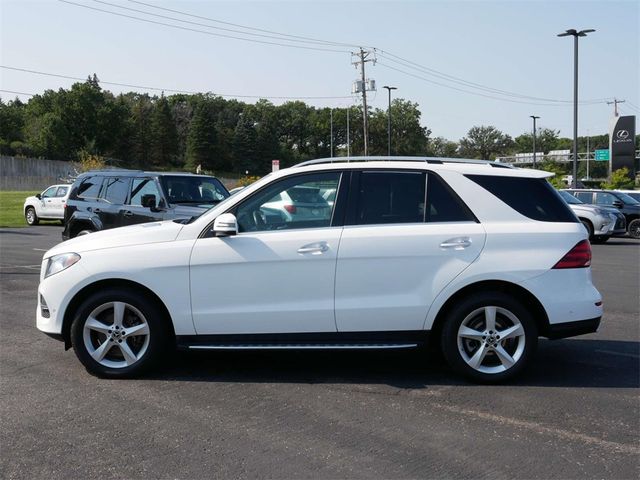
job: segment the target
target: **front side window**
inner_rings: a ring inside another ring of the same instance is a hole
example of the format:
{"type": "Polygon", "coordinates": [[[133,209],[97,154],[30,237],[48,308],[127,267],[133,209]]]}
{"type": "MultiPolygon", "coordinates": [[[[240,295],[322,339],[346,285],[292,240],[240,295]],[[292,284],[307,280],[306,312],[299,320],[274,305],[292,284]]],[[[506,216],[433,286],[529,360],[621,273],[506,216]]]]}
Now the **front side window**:
{"type": "Polygon", "coordinates": [[[374,171],[361,173],[357,204],[356,223],[361,225],[382,224],[415,223],[424,221],[425,191],[425,174],[421,172],[401,172],[374,171]]]}
{"type": "Polygon", "coordinates": [[[155,198],[154,208],[157,207],[160,200],[160,192],[156,183],[152,178],[134,178],[132,182],[130,201],[130,205],[137,206],[143,206],[143,197],[147,199],[151,197],[148,196],[152,194],[155,198]]]}
{"type": "Polygon", "coordinates": [[[126,200],[128,192],[128,179],[120,177],[111,177],[106,179],[105,183],[105,187],[104,199],[110,203],[118,205],[124,204],[126,200]]]}
{"type": "Polygon", "coordinates": [[[83,180],[78,189],[77,197],[81,199],[97,199],[101,189],[103,177],[90,177],[84,180],[83,180]]]}
{"type": "Polygon", "coordinates": [[[329,172],[320,174],[302,175],[288,178],[275,183],[258,192],[244,201],[234,210],[238,222],[239,232],[251,232],[288,229],[315,228],[330,227],[335,204],[328,202],[321,193],[331,189],[337,189],[341,178],[341,172],[329,172]]]}
{"type": "Polygon", "coordinates": [[[160,181],[167,196],[169,203],[196,204],[205,204],[214,205],[229,197],[229,193],[219,180],[214,177],[179,175],[164,175],[160,177],[160,181]]]}
{"type": "Polygon", "coordinates": [[[44,198],[49,198],[54,197],[57,189],[57,187],[50,187],[42,193],[41,197],[44,198]]]}
{"type": "Polygon", "coordinates": [[[613,205],[615,200],[617,200],[617,199],[613,194],[601,192],[597,192],[599,193],[596,193],[596,199],[595,203],[598,205],[604,205],[608,206],[613,205]]]}

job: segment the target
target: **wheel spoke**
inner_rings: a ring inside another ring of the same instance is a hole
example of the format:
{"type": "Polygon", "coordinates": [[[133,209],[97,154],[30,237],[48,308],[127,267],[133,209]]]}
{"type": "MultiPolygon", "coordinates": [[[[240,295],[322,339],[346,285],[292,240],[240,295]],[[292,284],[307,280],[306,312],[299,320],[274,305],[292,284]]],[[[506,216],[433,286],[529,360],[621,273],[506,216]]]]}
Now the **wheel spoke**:
{"type": "Polygon", "coordinates": [[[521,324],[518,324],[498,332],[500,336],[500,340],[503,340],[511,338],[519,337],[524,335],[524,331],[521,324]]]}
{"type": "Polygon", "coordinates": [[[470,328],[465,326],[462,326],[459,331],[459,336],[470,339],[475,340],[482,341],[483,339],[484,333],[470,328]]]}
{"type": "Polygon", "coordinates": [[[491,331],[495,331],[496,311],[496,307],[488,306],[489,307],[485,307],[484,311],[485,317],[486,330],[491,331]]]}
{"type": "Polygon", "coordinates": [[[111,328],[111,326],[106,325],[101,322],[93,317],[89,317],[85,323],[85,326],[91,330],[92,330],[108,335],[111,328]]]}
{"type": "Polygon", "coordinates": [[[472,357],[468,362],[468,363],[472,368],[477,369],[479,368],[481,364],[484,359],[488,349],[483,342],[478,349],[472,357]]]}
{"type": "Polygon", "coordinates": [[[127,366],[131,365],[137,361],[137,358],[127,343],[125,339],[122,342],[117,344],[120,349],[121,350],[127,366]]]}
{"type": "Polygon", "coordinates": [[[143,323],[126,329],[125,337],[145,335],[149,335],[149,329],[147,323],[143,323]]]}
{"type": "Polygon", "coordinates": [[[107,339],[93,352],[91,354],[92,358],[97,361],[101,361],[113,345],[114,344],[107,339]]]}
{"type": "Polygon", "coordinates": [[[501,362],[503,366],[507,369],[514,365],[515,364],[515,360],[507,353],[501,345],[497,345],[494,349],[501,362]]]}
{"type": "Polygon", "coordinates": [[[114,326],[119,326],[121,328],[124,317],[125,308],[125,304],[121,302],[114,302],[113,304],[114,320],[114,326]]]}

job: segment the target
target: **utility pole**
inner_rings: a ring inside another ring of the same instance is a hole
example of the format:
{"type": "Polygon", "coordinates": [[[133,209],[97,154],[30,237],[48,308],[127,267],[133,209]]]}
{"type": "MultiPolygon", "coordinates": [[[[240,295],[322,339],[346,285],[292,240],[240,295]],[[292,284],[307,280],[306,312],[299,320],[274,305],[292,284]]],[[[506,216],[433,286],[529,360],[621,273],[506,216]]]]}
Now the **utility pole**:
{"type": "Polygon", "coordinates": [[[625,100],[617,100],[615,97],[613,102],[605,102],[609,105],[614,105],[614,116],[617,117],[619,116],[618,109],[617,107],[618,103],[625,103],[625,100]]]}
{"type": "Polygon", "coordinates": [[[540,118],[539,116],[532,115],[529,117],[533,119],[533,167],[535,170],[536,166],[536,120],[540,118]]]}
{"type": "Polygon", "coordinates": [[[376,62],[375,58],[369,58],[372,52],[366,51],[360,46],[359,52],[352,54],[360,59],[352,63],[357,67],[359,64],[361,71],[361,89],[363,101],[363,128],[364,150],[364,156],[368,156],[368,113],[366,91],[367,93],[367,85],[365,71],[365,64],[368,62],[376,62]]]}

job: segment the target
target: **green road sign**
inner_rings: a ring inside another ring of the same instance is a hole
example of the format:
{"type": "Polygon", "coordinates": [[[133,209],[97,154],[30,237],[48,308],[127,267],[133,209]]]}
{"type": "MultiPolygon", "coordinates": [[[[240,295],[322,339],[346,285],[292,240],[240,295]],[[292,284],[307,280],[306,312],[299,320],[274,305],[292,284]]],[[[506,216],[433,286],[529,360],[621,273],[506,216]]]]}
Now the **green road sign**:
{"type": "Polygon", "coordinates": [[[608,161],[610,160],[609,149],[599,149],[595,150],[595,161],[608,161]]]}

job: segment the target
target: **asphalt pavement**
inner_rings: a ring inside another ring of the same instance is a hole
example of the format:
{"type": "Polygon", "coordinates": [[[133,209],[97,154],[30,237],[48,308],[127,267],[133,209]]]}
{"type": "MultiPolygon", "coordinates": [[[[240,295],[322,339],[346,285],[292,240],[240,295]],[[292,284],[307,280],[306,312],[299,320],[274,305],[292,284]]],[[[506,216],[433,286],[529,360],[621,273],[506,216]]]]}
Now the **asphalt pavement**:
{"type": "Polygon", "coordinates": [[[593,247],[593,280],[604,296],[605,315],[599,333],[564,340],[542,341],[534,364],[515,384],[479,387],[454,375],[438,356],[420,351],[396,352],[232,352],[172,355],[166,368],[144,379],[114,381],[97,379],[87,374],[73,353],[35,329],[36,294],[42,253],[60,240],[61,226],[45,225],[22,229],[0,229],[0,478],[316,478],[638,478],[640,474],[640,241],[619,238],[593,247]]]}

